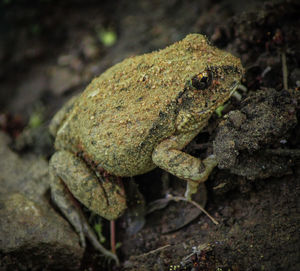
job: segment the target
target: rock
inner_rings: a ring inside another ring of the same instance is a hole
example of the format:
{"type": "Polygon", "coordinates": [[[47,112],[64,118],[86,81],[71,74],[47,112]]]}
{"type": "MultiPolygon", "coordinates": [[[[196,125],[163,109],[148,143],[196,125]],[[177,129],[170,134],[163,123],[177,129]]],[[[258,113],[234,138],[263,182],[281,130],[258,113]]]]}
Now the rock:
{"type": "Polygon", "coordinates": [[[70,69],[66,67],[53,67],[50,72],[50,88],[53,93],[58,96],[61,95],[72,88],[76,87],[77,86],[81,83],[81,79],[79,75],[70,69]]]}
{"type": "Polygon", "coordinates": [[[288,148],[288,144],[284,145],[281,142],[286,142],[285,137],[291,129],[295,127],[297,123],[297,94],[292,91],[289,92],[284,90],[279,92],[273,89],[259,90],[251,97],[242,102],[240,111],[233,111],[228,114],[226,119],[220,124],[214,143],[214,152],[218,160],[218,167],[224,169],[228,169],[234,174],[247,177],[248,179],[263,178],[267,178],[271,176],[281,176],[290,173],[290,168],[294,162],[286,154],[287,150],[280,154],[279,148],[288,148]]]}
{"type": "Polygon", "coordinates": [[[0,132],[0,181],[1,185],[0,190],[0,261],[1,263],[0,268],[7,268],[33,270],[39,270],[43,268],[54,269],[62,268],[68,270],[75,270],[79,269],[83,251],[79,244],[78,236],[66,220],[52,208],[50,198],[48,168],[48,164],[44,159],[34,156],[20,157],[9,149],[9,137],[0,132]]]}

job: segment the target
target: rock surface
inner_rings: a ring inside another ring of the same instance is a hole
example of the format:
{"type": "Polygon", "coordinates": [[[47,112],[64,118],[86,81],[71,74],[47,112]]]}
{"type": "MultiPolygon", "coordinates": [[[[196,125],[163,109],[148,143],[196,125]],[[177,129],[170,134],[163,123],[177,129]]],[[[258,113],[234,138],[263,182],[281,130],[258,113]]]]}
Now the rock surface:
{"type": "Polygon", "coordinates": [[[20,157],[9,149],[9,137],[0,132],[0,184],[0,270],[10,268],[39,270],[45,267],[49,269],[59,268],[63,267],[68,270],[75,270],[79,268],[81,259],[83,255],[83,249],[79,246],[78,237],[71,227],[59,214],[55,212],[50,202],[49,186],[48,181],[48,163],[43,159],[35,156],[27,157],[20,157]]]}
{"type": "Polygon", "coordinates": [[[214,151],[218,160],[218,167],[222,169],[229,169],[231,173],[243,176],[249,179],[262,178],[267,178],[271,176],[281,176],[290,172],[290,168],[294,161],[290,159],[291,154],[286,151],[280,152],[279,149],[284,148],[288,138],[288,133],[297,125],[297,92],[277,91],[273,89],[269,89],[259,91],[241,103],[241,110],[232,111],[228,114],[226,119],[221,123],[214,142],[214,151]]]}

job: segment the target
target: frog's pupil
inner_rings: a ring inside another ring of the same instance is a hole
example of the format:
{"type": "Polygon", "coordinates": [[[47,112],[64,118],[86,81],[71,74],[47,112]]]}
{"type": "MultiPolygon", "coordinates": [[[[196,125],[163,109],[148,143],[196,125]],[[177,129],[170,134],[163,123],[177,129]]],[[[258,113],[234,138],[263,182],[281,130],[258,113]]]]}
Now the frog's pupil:
{"type": "Polygon", "coordinates": [[[203,73],[198,75],[197,75],[192,78],[192,83],[193,87],[197,89],[198,90],[203,90],[207,88],[210,84],[211,82],[210,77],[208,73],[203,73]]]}

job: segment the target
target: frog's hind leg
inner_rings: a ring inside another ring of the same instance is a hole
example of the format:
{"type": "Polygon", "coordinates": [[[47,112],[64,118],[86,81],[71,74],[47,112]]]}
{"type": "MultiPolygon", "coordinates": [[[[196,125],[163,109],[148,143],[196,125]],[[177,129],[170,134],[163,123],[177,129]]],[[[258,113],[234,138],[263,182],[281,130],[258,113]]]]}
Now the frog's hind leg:
{"type": "Polygon", "coordinates": [[[85,246],[85,236],[90,240],[94,247],[108,257],[118,261],[116,256],[114,254],[107,250],[99,243],[95,234],[88,224],[78,204],[73,197],[73,196],[86,206],[87,208],[108,219],[114,219],[119,216],[126,209],[126,200],[121,186],[116,183],[110,182],[105,182],[100,184],[98,179],[94,172],[89,168],[82,159],[67,151],[58,151],[51,157],[49,169],[51,180],[51,193],[54,201],[78,233],[79,234],[82,245],[85,246]]]}

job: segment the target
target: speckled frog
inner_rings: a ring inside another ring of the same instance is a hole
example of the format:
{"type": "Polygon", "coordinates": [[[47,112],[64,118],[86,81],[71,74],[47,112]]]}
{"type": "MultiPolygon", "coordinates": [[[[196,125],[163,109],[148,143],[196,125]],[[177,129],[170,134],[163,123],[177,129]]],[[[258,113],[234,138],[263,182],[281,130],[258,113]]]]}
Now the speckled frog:
{"type": "MultiPolygon", "coordinates": [[[[50,161],[51,186],[53,199],[79,234],[83,244],[86,235],[96,247],[98,246],[84,219],[70,199],[72,195],[89,209],[110,220],[120,216],[127,205],[123,190],[118,178],[102,178],[103,174],[125,177],[142,174],[159,167],[182,179],[187,181],[187,197],[196,192],[198,184],[205,181],[217,163],[213,155],[201,160],[181,151],[203,128],[216,108],[228,100],[241,78],[243,70],[239,59],[210,45],[205,37],[199,34],[191,34],[182,40],[162,50],[126,59],[110,68],[91,82],[82,94],[68,102],[56,115],[51,124],[50,129],[55,138],[55,152],[50,161]]],[[[108,251],[98,248],[108,255],[108,251]]]]}

